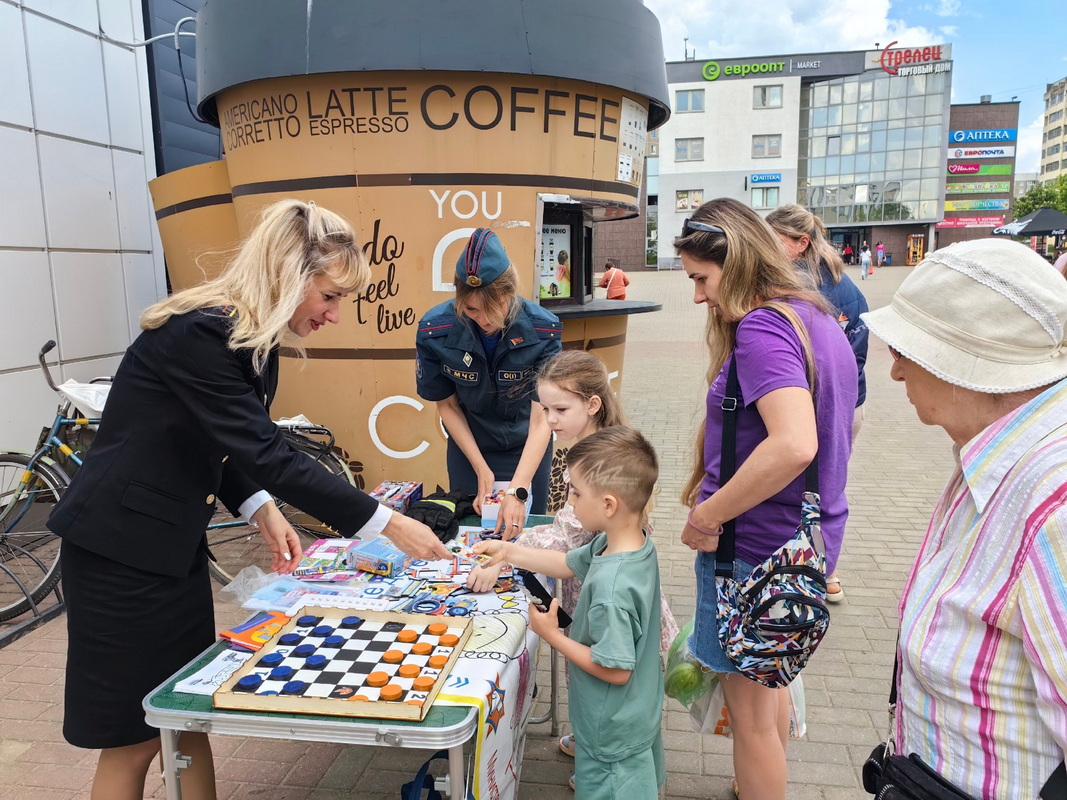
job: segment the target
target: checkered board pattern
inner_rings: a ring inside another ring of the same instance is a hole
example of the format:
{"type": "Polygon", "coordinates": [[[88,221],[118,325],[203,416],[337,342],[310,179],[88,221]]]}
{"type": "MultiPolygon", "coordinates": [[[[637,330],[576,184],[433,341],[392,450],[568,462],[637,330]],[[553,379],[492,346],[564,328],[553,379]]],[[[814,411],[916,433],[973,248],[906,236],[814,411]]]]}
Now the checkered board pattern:
{"type": "Polygon", "coordinates": [[[304,607],[259,651],[217,690],[213,699],[216,708],[276,711],[344,716],[422,720],[472,631],[469,618],[371,611],[343,611],[328,608],[304,607]],[[387,685],[401,688],[399,700],[382,700],[382,687],[368,686],[367,679],[371,673],[386,673],[387,685]],[[402,651],[403,661],[388,664],[382,659],[385,651],[402,651]],[[414,690],[413,683],[420,677],[433,678],[433,686],[423,691],[414,690]],[[418,667],[418,674],[403,678],[398,673],[405,664],[418,667]],[[413,631],[417,638],[407,643],[397,640],[401,631],[413,631]],[[411,651],[421,642],[431,646],[431,652],[417,655],[411,651]],[[459,640],[453,647],[442,646],[441,638],[450,634],[459,640]],[[447,659],[438,669],[429,665],[435,656],[447,659]],[[446,631],[430,634],[430,625],[447,625],[446,631]]]}

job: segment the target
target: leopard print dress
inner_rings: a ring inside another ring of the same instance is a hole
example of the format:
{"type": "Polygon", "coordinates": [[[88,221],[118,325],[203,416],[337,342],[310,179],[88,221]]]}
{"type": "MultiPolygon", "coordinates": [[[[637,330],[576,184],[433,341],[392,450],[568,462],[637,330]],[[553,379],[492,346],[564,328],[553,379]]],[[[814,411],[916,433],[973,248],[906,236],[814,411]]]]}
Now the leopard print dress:
{"type": "MultiPolygon", "coordinates": [[[[552,523],[529,528],[513,541],[523,546],[554,550],[564,553],[587,544],[594,538],[596,532],[589,532],[582,528],[574,513],[573,507],[566,499],[569,493],[569,476],[564,468],[560,473],[564,490],[563,503],[556,513],[552,523]]],[[[661,654],[667,651],[679,632],[679,628],[661,588],[661,654]]],[[[581,588],[581,579],[573,577],[562,580],[562,607],[570,614],[574,612],[581,588]]],[[[654,530],[649,523],[646,528],[647,535],[653,536],[654,530]]]]}

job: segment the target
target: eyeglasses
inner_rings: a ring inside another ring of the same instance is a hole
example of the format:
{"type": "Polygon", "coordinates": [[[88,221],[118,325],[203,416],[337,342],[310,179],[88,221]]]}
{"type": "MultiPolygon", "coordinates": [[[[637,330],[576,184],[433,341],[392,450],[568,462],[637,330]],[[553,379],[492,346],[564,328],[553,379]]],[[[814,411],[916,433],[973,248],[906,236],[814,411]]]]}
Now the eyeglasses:
{"type": "Polygon", "coordinates": [[[683,223],[682,236],[683,238],[695,232],[699,232],[716,233],[726,235],[725,230],[720,227],[691,220],[690,218],[686,218],[683,223]]]}
{"type": "Polygon", "coordinates": [[[889,346],[888,349],[894,361],[898,360],[902,357],[900,352],[895,349],[891,346],[889,346]]]}

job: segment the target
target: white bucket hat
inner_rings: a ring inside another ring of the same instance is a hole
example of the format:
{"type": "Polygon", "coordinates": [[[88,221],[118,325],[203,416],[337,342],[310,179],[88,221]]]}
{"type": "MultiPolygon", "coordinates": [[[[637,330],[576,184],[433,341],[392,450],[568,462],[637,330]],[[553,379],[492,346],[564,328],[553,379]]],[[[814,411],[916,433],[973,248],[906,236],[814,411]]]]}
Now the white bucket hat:
{"type": "Polygon", "coordinates": [[[1045,386],[1067,377],[1067,349],[1064,342],[1067,323],[1067,279],[1031,249],[1009,240],[982,239],[955,244],[928,254],[901,285],[888,306],[860,315],[871,331],[898,352],[946,382],[978,392],[1002,394],[1045,386]]]}

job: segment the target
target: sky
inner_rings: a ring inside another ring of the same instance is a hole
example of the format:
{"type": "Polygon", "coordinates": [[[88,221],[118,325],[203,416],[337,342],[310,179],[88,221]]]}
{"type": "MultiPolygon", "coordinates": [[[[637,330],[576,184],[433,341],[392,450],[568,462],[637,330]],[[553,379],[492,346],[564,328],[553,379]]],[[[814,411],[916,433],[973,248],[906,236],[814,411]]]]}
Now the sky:
{"type": "Polygon", "coordinates": [[[684,60],[687,36],[689,54],[699,61],[721,58],[874,49],[898,40],[897,48],[939,43],[953,44],[952,103],[977,103],[982,95],[991,95],[993,102],[1020,100],[1016,173],[1038,172],[1046,85],[1067,77],[1067,42],[1063,34],[1067,14],[1063,0],[1016,0],[1012,3],[983,0],[759,0],[739,3],[722,0],[643,0],[660,20],[666,60],[684,60]]]}

